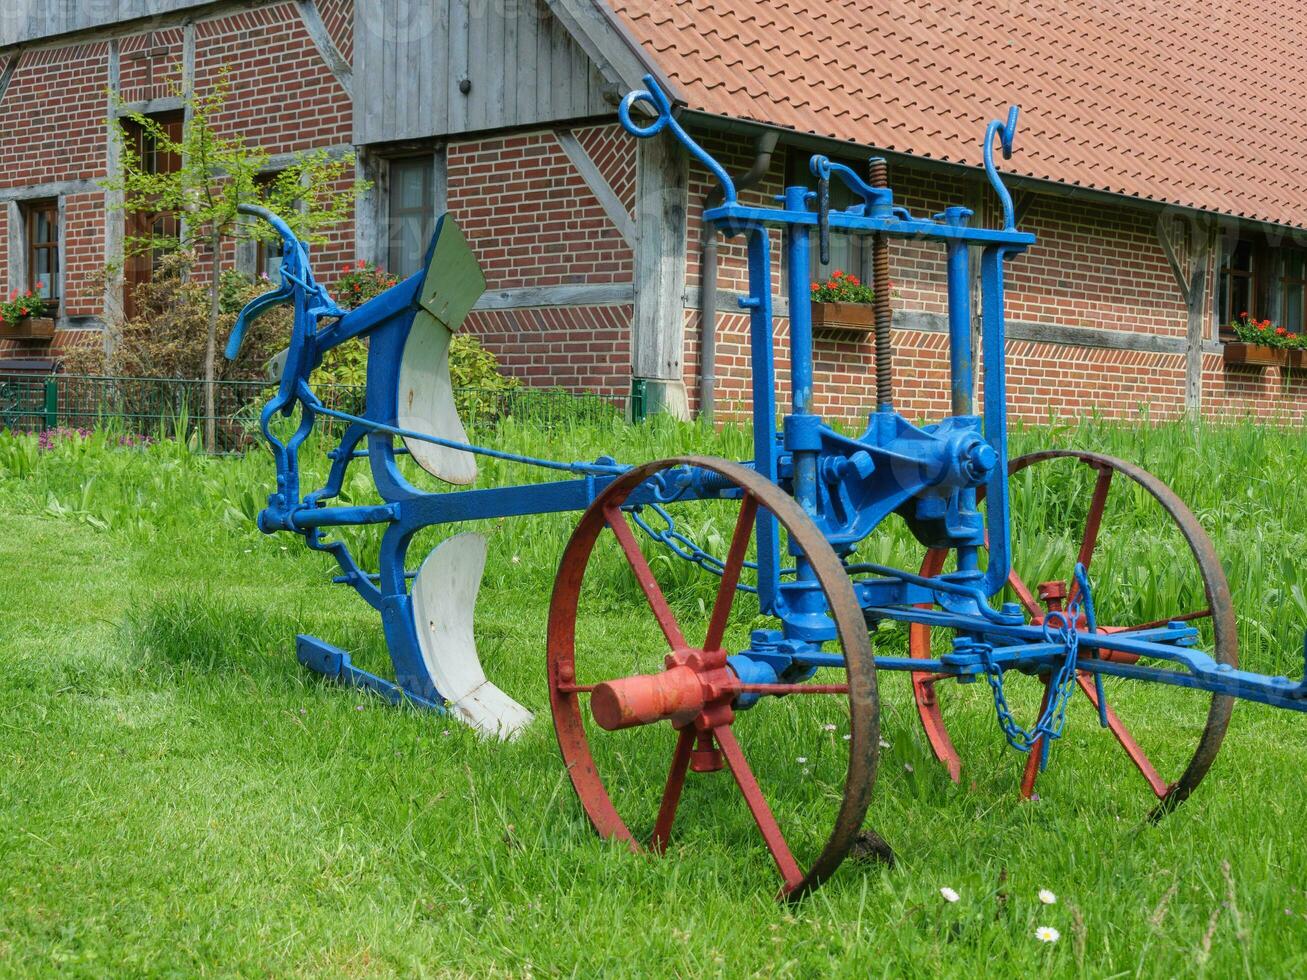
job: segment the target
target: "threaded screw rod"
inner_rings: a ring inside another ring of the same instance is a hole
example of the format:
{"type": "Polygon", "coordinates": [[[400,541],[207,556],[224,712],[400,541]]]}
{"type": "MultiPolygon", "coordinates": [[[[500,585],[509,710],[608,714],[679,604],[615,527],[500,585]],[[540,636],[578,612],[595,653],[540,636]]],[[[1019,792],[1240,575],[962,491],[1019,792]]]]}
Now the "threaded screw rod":
{"type": "MultiPolygon", "coordinates": [[[[886,236],[877,232],[872,238],[875,341],[875,359],[878,409],[884,411],[892,409],[893,392],[892,309],[890,291],[889,245],[886,236]]],[[[888,168],[885,158],[875,157],[869,161],[869,185],[878,188],[888,187],[888,168]]]]}

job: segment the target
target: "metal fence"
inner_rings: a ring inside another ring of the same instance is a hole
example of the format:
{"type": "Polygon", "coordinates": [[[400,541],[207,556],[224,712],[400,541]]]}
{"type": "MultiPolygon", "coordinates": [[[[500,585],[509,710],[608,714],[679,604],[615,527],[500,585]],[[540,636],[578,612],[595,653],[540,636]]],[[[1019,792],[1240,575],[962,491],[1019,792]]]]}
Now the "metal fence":
{"type": "MultiPolygon", "coordinates": [[[[65,428],[86,430],[104,427],[153,438],[200,439],[209,416],[205,409],[205,384],[202,380],[99,377],[61,374],[46,376],[0,373],[0,428],[31,433],[65,428]]],[[[510,417],[545,429],[572,424],[591,424],[616,420],[623,412],[611,399],[591,394],[578,394],[556,389],[518,388],[507,390],[457,388],[454,395],[468,432],[484,434],[510,417]]],[[[240,452],[259,438],[258,414],[276,387],[264,381],[217,381],[214,386],[215,451],[240,452]]],[[[316,385],[314,391],[327,407],[353,414],[363,414],[366,390],[361,386],[316,385]]],[[[338,431],[344,424],[324,417],[318,427],[327,432],[338,431]]]]}

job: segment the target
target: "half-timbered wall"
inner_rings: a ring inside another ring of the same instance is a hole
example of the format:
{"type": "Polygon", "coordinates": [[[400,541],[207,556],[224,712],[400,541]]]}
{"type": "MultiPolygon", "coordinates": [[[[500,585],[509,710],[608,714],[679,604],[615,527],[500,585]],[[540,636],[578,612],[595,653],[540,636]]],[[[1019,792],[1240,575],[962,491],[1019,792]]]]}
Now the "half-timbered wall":
{"type": "Polygon", "coordinates": [[[603,81],[582,51],[541,0],[378,0],[359,6],[355,17],[354,74],[367,81],[357,91],[356,143],[369,144],[522,126],[609,114],[614,107],[604,99],[603,81]]]}

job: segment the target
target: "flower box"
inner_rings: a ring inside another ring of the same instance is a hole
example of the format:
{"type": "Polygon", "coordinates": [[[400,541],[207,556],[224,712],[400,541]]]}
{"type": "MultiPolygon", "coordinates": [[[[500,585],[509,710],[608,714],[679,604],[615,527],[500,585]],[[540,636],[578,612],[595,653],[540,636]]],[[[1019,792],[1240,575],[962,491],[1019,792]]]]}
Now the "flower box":
{"type": "Polygon", "coordinates": [[[864,333],[873,332],[875,327],[874,307],[870,304],[842,302],[813,302],[812,307],[812,325],[814,330],[845,331],[864,333]]]}
{"type": "Polygon", "coordinates": [[[14,323],[0,321],[0,339],[29,340],[47,340],[53,338],[55,333],[55,322],[52,318],[44,317],[26,317],[14,323]]]}

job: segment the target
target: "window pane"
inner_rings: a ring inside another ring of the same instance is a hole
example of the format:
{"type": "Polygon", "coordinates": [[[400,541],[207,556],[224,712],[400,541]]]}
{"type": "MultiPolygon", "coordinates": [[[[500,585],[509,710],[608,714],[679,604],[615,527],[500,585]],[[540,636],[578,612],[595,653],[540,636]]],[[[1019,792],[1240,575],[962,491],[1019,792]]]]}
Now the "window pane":
{"type": "Polygon", "coordinates": [[[1238,318],[1242,312],[1249,312],[1251,316],[1256,314],[1250,308],[1250,281],[1247,277],[1231,276],[1229,280],[1230,288],[1230,304],[1228,308],[1228,315],[1231,320],[1238,318]]]}
{"type": "Polygon", "coordinates": [[[48,249],[38,249],[34,255],[33,283],[32,287],[35,292],[44,299],[49,299],[55,297],[55,289],[58,270],[55,251],[48,249]]]}
{"type": "Polygon", "coordinates": [[[836,270],[855,275],[860,273],[861,240],[856,236],[831,232],[830,241],[830,263],[825,265],[820,263],[820,250],[818,238],[814,233],[811,244],[811,279],[826,279],[836,270]]]}
{"type": "Polygon", "coordinates": [[[265,245],[261,251],[262,261],[262,267],[259,271],[270,280],[279,281],[279,275],[282,262],[283,248],[281,244],[271,245],[265,245]]]}
{"type": "Polygon", "coordinates": [[[391,176],[391,197],[392,205],[397,211],[426,210],[427,193],[432,177],[430,160],[416,159],[392,162],[390,170],[391,176]]]}
{"type": "Polygon", "coordinates": [[[1304,326],[1303,313],[1304,287],[1302,283],[1286,283],[1284,288],[1283,303],[1282,325],[1293,332],[1301,332],[1304,326]]]}
{"type": "Polygon", "coordinates": [[[1283,277],[1289,279],[1304,279],[1304,256],[1302,252],[1286,250],[1283,254],[1283,277]]]}
{"type": "Polygon", "coordinates": [[[432,188],[433,170],[430,157],[391,161],[390,169],[389,271],[404,278],[419,271],[427,246],[434,231],[435,219],[432,188]]]}

